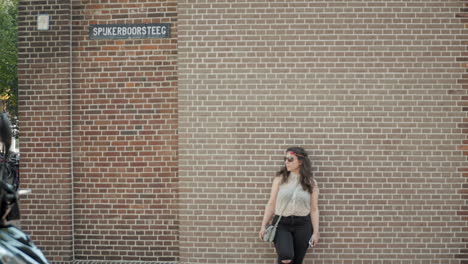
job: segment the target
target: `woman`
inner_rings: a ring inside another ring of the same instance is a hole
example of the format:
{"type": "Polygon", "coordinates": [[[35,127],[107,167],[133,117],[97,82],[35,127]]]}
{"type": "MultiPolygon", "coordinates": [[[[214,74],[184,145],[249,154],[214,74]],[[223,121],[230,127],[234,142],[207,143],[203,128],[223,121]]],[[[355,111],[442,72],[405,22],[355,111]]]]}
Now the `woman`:
{"type": "Polygon", "coordinates": [[[309,246],[313,247],[317,245],[319,238],[319,212],[318,205],[319,189],[317,183],[313,178],[312,174],[311,163],[308,157],[308,153],[302,147],[291,147],[286,150],[286,154],[284,158],[284,165],[278,173],[273,182],[269,201],[266,206],[261,228],[259,234],[260,239],[263,239],[264,232],[272,217],[275,224],[281,213],[282,217],[279,223],[274,241],[275,246],[278,256],[278,264],[301,264],[309,246]]]}

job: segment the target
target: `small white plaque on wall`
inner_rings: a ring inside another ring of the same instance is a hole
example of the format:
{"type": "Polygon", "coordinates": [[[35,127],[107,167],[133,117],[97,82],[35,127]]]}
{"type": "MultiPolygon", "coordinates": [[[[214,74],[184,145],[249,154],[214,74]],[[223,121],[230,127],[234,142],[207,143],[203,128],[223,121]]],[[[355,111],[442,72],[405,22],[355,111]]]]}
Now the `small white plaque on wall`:
{"type": "Polygon", "coordinates": [[[37,30],[49,30],[49,15],[47,14],[39,14],[37,17],[37,30]]]}

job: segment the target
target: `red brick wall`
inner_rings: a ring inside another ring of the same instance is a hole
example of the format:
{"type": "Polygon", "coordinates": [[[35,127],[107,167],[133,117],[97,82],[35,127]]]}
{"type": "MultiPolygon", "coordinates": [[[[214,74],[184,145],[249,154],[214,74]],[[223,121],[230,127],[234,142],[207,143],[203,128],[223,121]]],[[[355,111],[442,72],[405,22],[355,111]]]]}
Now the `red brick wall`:
{"type": "Polygon", "coordinates": [[[69,1],[22,1],[20,5],[21,27],[20,62],[21,142],[23,178],[23,187],[33,187],[33,193],[23,204],[24,225],[52,261],[146,261],[173,262],[178,260],[177,165],[177,1],[128,1],[108,2],[72,1],[72,10],[69,1]],[[163,39],[107,40],[89,40],[88,31],[89,24],[112,24],[117,23],[171,23],[171,37],[163,39]],[[51,14],[51,30],[40,32],[35,30],[35,15],[41,12],[51,14]],[[72,89],[72,142],[70,138],[70,85],[72,89]],[[71,9],[73,13],[73,29],[72,44],[70,37],[71,9]],[[72,76],[70,76],[70,47],[72,47],[72,76]],[[73,176],[69,173],[72,165],[73,176]]]}
{"type": "Polygon", "coordinates": [[[460,148],[465,136],[460,125],[466,116],[460,104],[467,91],[458,81],[465,72],[457,60],[467,50],[462,42],[467,33],[457,14],[463,6],[462,1],[193,1],[179,1],[179,131],[180,231],[181,263],[274,263],[275,254],[272,247],[258,241],[257,234],[273,177],[280,165],[284,149],[292,144],[309,148],[315,169],[315,176],[321,187],[321,244],[309,253],[305,263],[339,264],[344,263],[461,263],[457,257],[464,245],[463,240],[466,222],[458,213],[464,203],[460,191],[466,181],[459,170],[467,161],[460,148]]]}
{"type": "Polygon", "coordinates": [[[155,261],[174,261],[178,260],[177,161],[177,1],[169,1],[104,1],[100,3],[88,1],[73,1],[73,8],[73,102],[75,181],[75,260],[155,261]],[[152,23],[171,23],[171,39],[89,40],[88,28],[89,24],[112,24],[152,23]]]}
{"type": "MultiPolygon", "coordinates": [[[[466,91],[468,87],[468,76],[467,72],[468,64],[468,55],[466,52],[461,54],[461,56],[456,59],[461,63],[461,67],[465,68],[465,72],[462,76],[458,81],[466,91]]],[[[468,220],[468,205],[467,207],[466,202],[468,199],[468,185],[465,183],[461,192],[463,196],[462,197],[465,201],[465,204],[458,213],[462,216],[464,221],[467,222],[468,220]]],[[[466,28],[468,28],[468,2],[464,1],[463,7],[461,8],[459,13],[456,14],[456,17],[460,18],[462,23],[464,23],[466,28]]],[[[463,239],[464,244],[465,242],[465,247],[461,250],[459,255],[456,256],[461,259],[462,259],[461,264],[468,264],[468,238],[464,234],[463,239]]],[[[462,107],[465,112],[468,110],[468,97],[465,93],[460,93],[465,95],[459,103],[459,106],[462,107]]],[[[462,123],[459,124],[459,127],[462,128],[464,133],[468,133],[468,119],[465,118],[462,123]]],[[[468,155],[468,140],[465,139],[461,148],[464,152],[464,156],[468,155]]],[[[468,167],[464,166],[464,167],[459,168],[459,170],[465,178],[468,177],[468,167]]],[[[468,42],[465,37],[462,43],[463,46],[468,47],[468,42]]],[[[468,228],[465,224],[465,227],[461,230],[465,233],[468,232],[468,228]]]]}
{"type": "Polygon", "coordinates": [[[70,261],[72,254],[72,203],[70,163],[71,159],[70,142],[70,48],[69,44],[70,38],[70,5],[67,1],[45,0],[43,1],[20,1],[19,12],[19,60],[18,64],[19,86],[20,149],[21,153],[21,188],[31,188],[33,193],[21,200],[22,228],[34,238],[52,262],[70,261]],[[51,16],[50,31],[36,31],[36,15],[45,13],[51,16]]]}

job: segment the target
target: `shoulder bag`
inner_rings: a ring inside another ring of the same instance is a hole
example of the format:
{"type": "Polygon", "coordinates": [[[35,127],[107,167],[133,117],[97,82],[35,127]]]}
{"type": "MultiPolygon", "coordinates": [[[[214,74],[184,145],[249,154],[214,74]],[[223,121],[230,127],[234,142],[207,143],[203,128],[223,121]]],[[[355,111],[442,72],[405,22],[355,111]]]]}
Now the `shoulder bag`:
{"type": "Polygon", "coordinates": [[[285,210],[291,201],[294,195],[297,190],[297,184],[296,187],[293,193],[286,204],[278,218],[275,224],[270,224],[266,229],[263,237],[263,241],[268,242],[273,242],[275,237],[278,225],[280,221],[285,210]]]}

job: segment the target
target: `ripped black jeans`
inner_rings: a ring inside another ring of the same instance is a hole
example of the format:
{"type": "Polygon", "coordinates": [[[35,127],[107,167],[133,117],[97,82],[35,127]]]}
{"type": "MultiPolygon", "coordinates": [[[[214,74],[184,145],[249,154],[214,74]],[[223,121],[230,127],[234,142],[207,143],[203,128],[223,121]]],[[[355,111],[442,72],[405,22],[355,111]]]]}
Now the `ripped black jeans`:
{"type": "MultiPolygon", "coordinates": [[[[296,216],[282,217],[277,229],[274,241],[275,246],[278,257],[278,264],[283,264],[282,260],[291,260],[290,264],[302,264],[302,262],[309,246],[308,244],[313,232],[310,215],[305,216],[296,216]]],[[[275,224],[279,216],[275,215],[272,222],[275,224]]]]}

